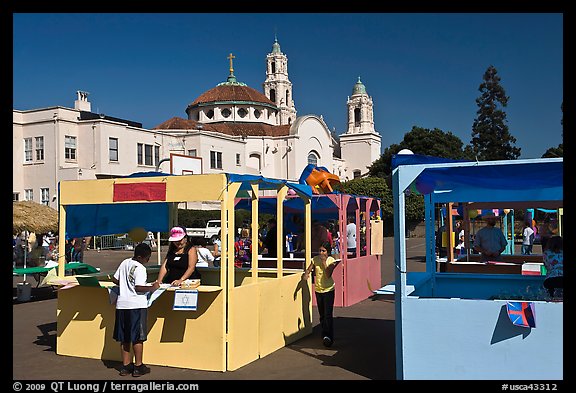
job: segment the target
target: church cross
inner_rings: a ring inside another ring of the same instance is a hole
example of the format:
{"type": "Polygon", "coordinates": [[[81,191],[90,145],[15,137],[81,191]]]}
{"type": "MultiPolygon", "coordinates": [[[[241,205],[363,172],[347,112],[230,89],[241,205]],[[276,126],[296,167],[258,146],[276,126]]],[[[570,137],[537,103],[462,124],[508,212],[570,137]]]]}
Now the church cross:
{"type": "Polygon", "coordinates": [[[233,74],[233,59],[236,57],[232,55],[232,54],[231,52],[227,58],[229,59],[230,63],[230,73],[233,74]]]}

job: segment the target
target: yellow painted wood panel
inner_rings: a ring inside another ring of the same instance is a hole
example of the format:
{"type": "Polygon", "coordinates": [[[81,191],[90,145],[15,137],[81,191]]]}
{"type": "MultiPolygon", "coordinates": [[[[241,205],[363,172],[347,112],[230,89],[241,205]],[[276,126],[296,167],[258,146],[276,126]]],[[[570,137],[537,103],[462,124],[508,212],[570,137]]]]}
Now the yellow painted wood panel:
{"type": "Polygon", "coordinates": [[[115,317],[115,306],[110,304],[108,290],[103,288],[91,287],[75,287],[69,289],[58,291],[57,325],[57,354],[95,359],[114,360],[121,360],[119,344],[112,339],[115,317]]]}
{"type": "Polygon", "coordinates": [[[259,303],[258,299],[259,285],[253,284],[234,288],[230,293],[228,308],[228,363],[227,370],[235,370],[259,358],[258,343],[258,337],[259,331],[258,320],[261,316],[259,312],[259,303]]]}
{"type": "MultiPolygon", "coordinates": [[[[144,362],[153,365],[169,366],[211,371],[225,371],[225,359],[224,332],[222,320],[225,314],[222,291],[199,292],[198,311],[172,311],[174,291],[165,291],[151,306],[148,311],[148,338],[144,347],[144,362]]],[[[119,344],[112,339],[115,316],[115,307],[109,303],[108,290],[101,288],[75,287],[59,292],[58,301],[57,332],[57,354],[63,355],[106,360],[121,360],[119,344]]]]}
{"type": "Polygon", "coordinates": [[[298,273],[287,275],[280,281],[281,293],[281,309],[283,310],[282,323],[282,333],[285,341],[285,345],[293,342],[311,333],[312,331],[312,310],[311,293],[309,285],[309,280],[301,280],[302,273],[298,273]]]}
{"type": "Polygon", "coordinates": [[[263,357],[285,346],[282,329],[283,325],[282,318],[283,312],[281,309],[281,303],[280,299],[281,293],[281,286],[276,282],[280,279],[267,280],[263,279],[259,280],[258,285],[260,290],[259,297],[260,306],[259,333],[259,345],[260,357],[263,357]]]}
{"type": "MultiPolygon", "coordinates": [[[[98,204],[113,203],[114,184],[147,183],[166,182],[166,202],[181,202],[222,200],[224,191],[226,186],[226,176],[223,174],[211,174],[209,175],[177,176],[167,176],[131,178],[104,179],[90,180],[73,180],[60,182],[60,203],[64,205],[73,204],[98,204]]],[[[138,201],[130,201],[128,202],[115,202],[118,203],[135,203],[138,201]]],[[[147,203],[147,201],[141,201],[141,203],[147,203]]]]}

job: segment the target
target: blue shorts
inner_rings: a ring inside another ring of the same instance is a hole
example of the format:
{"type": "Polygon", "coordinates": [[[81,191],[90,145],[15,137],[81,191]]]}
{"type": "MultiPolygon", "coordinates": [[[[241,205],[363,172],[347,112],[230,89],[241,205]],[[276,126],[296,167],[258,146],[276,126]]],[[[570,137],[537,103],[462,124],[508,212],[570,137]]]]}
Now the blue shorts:
{"type": "Polygon", "coordinates": [[[116,309],[115,316],[115,320],[113,337],[117,342],[128,343],[142,342],[147,340],[147,308],[143,308],[141,309],[116,309]]]}

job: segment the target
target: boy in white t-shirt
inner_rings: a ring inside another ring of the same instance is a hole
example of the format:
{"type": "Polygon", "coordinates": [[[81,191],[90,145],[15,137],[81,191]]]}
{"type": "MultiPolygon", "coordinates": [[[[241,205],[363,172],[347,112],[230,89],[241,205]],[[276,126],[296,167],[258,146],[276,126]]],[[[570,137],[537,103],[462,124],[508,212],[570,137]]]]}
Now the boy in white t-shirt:
{"type": "Polygon", "coordinates": [[[116,311],[113,338],[121,343],[122,367],[120,371],[121,377],[131,373],[134,378],[149,373],[150,369],[142,363],[143,355],[143,344],[147,339],[147,310],[148,304],[147,293],[158,289],[160,285],[157,281],[151,284],[147,284],[147,272],[144,266],[149,260],[152,252],[150,247],[145,243],[139,243],[134,250],[134,256],[123,261],[110,279],[119,286],[119,293],[116,303],[116,311]],[[134,364],[130,350],[131,345],[134,353],[134,364]]]}

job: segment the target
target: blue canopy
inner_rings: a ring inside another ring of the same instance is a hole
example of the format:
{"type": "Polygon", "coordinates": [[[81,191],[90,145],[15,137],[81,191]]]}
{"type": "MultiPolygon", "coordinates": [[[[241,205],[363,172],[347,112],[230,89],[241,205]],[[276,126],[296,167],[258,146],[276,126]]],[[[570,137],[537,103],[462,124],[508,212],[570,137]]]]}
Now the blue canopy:
{"type": "MultiPolygon", "coordinates": [[[[169,204],[165,202],[146,203],[96,204],[67,205],[66,210],[66,238],[125,233],[136,227],[141,227],[153,232],[167,232],[169,228],[169,204]]],[[[258,183],[260,189],[269,190],[275,190],[280,186],[284,185],[298,193],[308,197],[312,196],[311,186],[286,181],[286,180],[266,178],[261,176],[234,174],[227,174],[228,182],[241,182],[240,190],[250,190],[250,183],[258,183]]],[[[168,176],[176,176],[171,174],[160,172],[138,172],[124,177],[128,178],[141,177],[168,176]]]]}
{"type": "Polygon", "coordinates": [[[286,180],[280,179],[267,178],[262,176],[256,175],[232,174],[227,174],[228,182],[241,182],[240,190],[249,191],[251,188],[250,184],[257,183],[262,190],[276,190],[281,186],[286,185],[287,187],[304,196],[311,197],[313,193],[311,187],[305,184],[294,183],[286,180]]]}
{"type": "Polygon", "coordinates": [[[434,202],[455,202],[459,201],[492,202],[521,201],[556,201],[563,200],[563,159],[539,159],[477,162],[453,160],[420,155],[395,155],[392,159],[393,169],[402,166],[421,165],[423,169],[414,178],[416,189],[423,194],[434,194],[434,202]],[[461,162],[464,165],[454,165],[461,162]]]}

